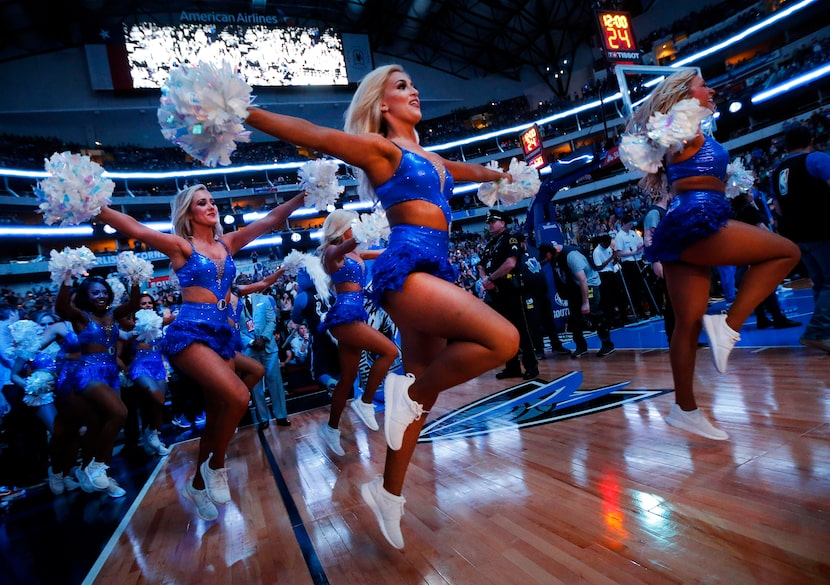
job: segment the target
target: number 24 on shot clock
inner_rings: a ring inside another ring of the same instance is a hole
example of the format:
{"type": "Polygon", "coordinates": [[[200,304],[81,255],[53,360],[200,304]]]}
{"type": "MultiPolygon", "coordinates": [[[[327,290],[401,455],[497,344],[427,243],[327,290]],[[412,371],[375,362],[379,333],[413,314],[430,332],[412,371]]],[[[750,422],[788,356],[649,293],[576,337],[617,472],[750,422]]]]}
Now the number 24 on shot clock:
{"type": "Polygon", "coordinates": [[[640,57],[631,25],[631,20],[629,14],[625,12],[597,11],[597,17],[600,34],[607,59],[614,62],[625,61],[639,61],[640,57]]]}

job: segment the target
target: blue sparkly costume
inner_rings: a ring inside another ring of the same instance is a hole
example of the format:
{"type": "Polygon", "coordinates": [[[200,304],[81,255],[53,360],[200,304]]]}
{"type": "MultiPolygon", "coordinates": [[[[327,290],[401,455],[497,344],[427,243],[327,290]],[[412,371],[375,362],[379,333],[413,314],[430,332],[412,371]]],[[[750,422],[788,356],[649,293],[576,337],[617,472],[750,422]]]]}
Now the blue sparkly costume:
{"type": "MultiPolygon", "coordinates": [[[[449,231],[408,224],[400,224],[392,227],[387,248],[374,262],[371,296],[374,303],[379,306],[386,291],[400,291],[408,275],[414,272],[425,272],[454,283],[457,275],[449,260],[449,231]]],[[[401,161],[394,175],[384,184],[376,187],[375,192],[383,207],[387,210],[398,203],[414,200],[428,201],[439,207],[444,213],[448,227],[451,220],[451,212],[448,201],[452,194],[454,185],[452,177],[447,172],[441,189],[442,174],[432,162],[413,152],[402,149],[403,153],[401,161]]]]}
{"type": "MultiPolygon", "coordinates": [[[[197,286],[210,290],[217,298],[217,303],[199,303],[187,302],[183,303],[176,318],[168,327],[160,345],[162,352],[168,355],[176,355],[193,343],[202,343],[207,345],[224,359],[232,359],[236,351],[235,329],[229,321],[231,316],[226,299],[231,285],[236,275],[236,268],[229,251],[225,259],[224,267],[221,274],[216,265],[211,259],[197,252],[191,243],[192,253],[185,264],[175,272],[182,288],[197,286]]],[[[220,241],[227,251],[225,244],[220,241]]]]}
{"type": "Polygon", "coordinates": [[[114,322],[109,332],[103,326],[96,322],[87,313],[88,323],[84,329],[77,335],[80,346],[91,344],[101,345],[107,348],[106,352],[82,353],[76,374],[77,390],[83,390],[89,384],[93,382],[102,382],[114,389],[119,389],[119,372],[116,356],[116,346],[119,336],[119,326],[114,322]]]}
{"type": "Polygon", "coordinates": [[[54,374],[57,368],[57,364],[56,357],[42,350],[37,352],[31,361],[31,367],[33,371],[44,370],[54,374]]]}
{"type": "MultiPolygon", "coordinates": [[[[146,377],[155,380],[166,380],[167,373],[163,362],[164,358],[157,344],[152,344],[150,348],[140,349],[135,349],[134,356],[128,369],[128,377],[132,382],[142,377],[146,377]]],[[[140,343],[135,339],[134,346],[140,343]]]]}
{"type": "Polygon", "coordinates": [[[337,292],[336,301],[326,314],[318,329],[321,333],[335,326],[358,321],[365,323],[368,319],[368,314],[364,307],[364,300],[365,272],[363,266],[357,261],[346,256],[342,267],[330,276],[334,285],[350,282],[360,285],[361,289],[357,291],[337,292]]]}
{"type": "MultiPolygon", "coordinates": [[[[732,216],[732,207],[722,191],[692,190],[675,195],[669,205],[666,215],[658,225],[653,235],[652,245],[646,248],[644,252],[649,261],[678,261],[682,252],[690,245],[718,232],[732,216]]],[[[710,176],[725,181],[729,155],[728,151],[711,137],[705,135],[703,145],[693,156],[682,162],[667,166],[666,173],[670,185],[679,179],[697,176],[710,176]]]]}
{"type": "Polygon", "coordinates": [[[56,360],[56,368],[57,374],[56,387],[56,391],[59,396],[65,396],[79,388],[77,377],[77,373],[81,366],[81,360],[77,359],[69,359],[65,356],[73,354],[80,354],[81,350],[78,337],[73,328],[69,325],[66,326],[66,335],[60,343],[61,351],[56,360]]]}

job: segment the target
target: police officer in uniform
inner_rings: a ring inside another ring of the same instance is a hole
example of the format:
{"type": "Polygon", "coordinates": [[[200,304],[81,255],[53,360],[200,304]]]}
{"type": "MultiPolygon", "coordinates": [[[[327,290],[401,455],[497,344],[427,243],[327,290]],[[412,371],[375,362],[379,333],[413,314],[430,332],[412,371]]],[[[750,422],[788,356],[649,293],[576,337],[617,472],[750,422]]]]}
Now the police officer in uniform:
{"type": "Polygon", "coordinates": [[[525,294],[519,262],[524,252],[520,244],[521,238],[507,229],[508,217],[503,211],[491,209],[486,219],[491,237],[483,252],[481,262],[478,266],[483,288],[489,293],[492,307],[510,321],[520,333],[520,349],[518,354],[508,361],[504,370],[495,375],[497,379],[514,378],[535,379],[538,375],[538,364],[531,330],[528,319],[525,294]],[[519,355],[525,370],[523,375],[519,361],[519,355]]]}

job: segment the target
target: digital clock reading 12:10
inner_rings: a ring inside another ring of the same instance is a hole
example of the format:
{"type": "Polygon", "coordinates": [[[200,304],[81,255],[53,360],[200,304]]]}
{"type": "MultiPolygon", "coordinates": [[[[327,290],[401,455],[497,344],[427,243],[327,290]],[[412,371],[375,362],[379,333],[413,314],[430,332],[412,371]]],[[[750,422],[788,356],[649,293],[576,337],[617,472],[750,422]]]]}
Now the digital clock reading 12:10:
{"type": "Polygon", "coordinates": [[[640,57],[631,25],[629,13],[621,12],[597,11],[597,18],[604,49],[608,60],[617,62],[622,61],[639,61],[640,57]]]}

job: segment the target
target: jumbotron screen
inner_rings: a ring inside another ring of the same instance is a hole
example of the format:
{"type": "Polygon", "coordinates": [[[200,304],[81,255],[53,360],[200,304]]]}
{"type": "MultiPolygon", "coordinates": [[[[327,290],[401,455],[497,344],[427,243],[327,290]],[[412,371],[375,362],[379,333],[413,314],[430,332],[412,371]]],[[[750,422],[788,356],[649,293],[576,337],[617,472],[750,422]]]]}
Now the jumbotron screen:
{"type": "Polygon", "coordinates": [[[133,88],[160,88],[169,75],[170,69],[181,64],[224,60],[239,68],[240,73],[251,86],[327,86],[348,84],[342,37],[334,31],[314,28],[252,26],[204,24],[185,24],[166,26],[149,23],[124,25],[124,36],[133,88]]]}

